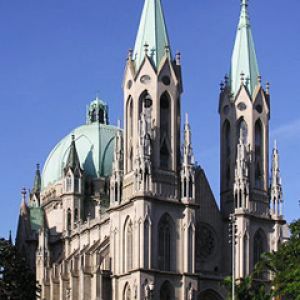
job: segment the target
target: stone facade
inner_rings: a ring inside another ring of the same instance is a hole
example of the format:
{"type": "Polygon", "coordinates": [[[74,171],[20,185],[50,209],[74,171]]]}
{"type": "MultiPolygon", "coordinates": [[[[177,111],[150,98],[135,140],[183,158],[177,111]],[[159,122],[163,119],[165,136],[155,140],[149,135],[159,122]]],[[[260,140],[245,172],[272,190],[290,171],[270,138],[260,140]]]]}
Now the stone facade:
{"type": "MultiPolygon", "coordinates": [[[[123,83],[124,99],[124,129],[108,125],[108,109],[104,102],[97,99],[91,103],[87,112],[87,125],[75,130],[52,151],[41,175],[38,168],[36,174],[34,188],[30,195],[28,205],[24,192],[17,237],[17,247],[24,252],[29,263],[36,272],[37,280],[41,286],[41,300],[65,300],[190,299],[212,300],[225,299],[226,293],[220,284],[225,277],[231,274],[231,247],[228,241],[229,216],[233,214],[236,220],[235,273],[238,280],[250,274],[263,251],[276,251],[282,240],[282,228],[285,223],[282,214],[282,191],[280,175],[278,148],[274,149],[272,158],[271,185],[269,185],[269,140],[270,94],[268,85],[265,90],[255,68],[244,64],[246,74],[241,72],[239,90],[233,88],[233,78],[226,78],[221,87],[219,108],[221,141],[221,208],[219,208],[203,169],[195,163],[192,145],[192,131],[186,114],[181,144],[181,103],[182,85],[180,53],[173,58],[160,0],[146,0],[134,51],[129,51],[123,83]],[[253,77],[257,75],[255,87],[253,77]]],[[[251,33],[246,0],[243,0],[238,36],[251,33]]],[[[240,39],[234,47],[246,52],[240,58],[250,63],[257,60],[251,44],[239,45],[240,39]]],[[[240,71],[240,63],[233,57],[231,76],[240,71]]]]}

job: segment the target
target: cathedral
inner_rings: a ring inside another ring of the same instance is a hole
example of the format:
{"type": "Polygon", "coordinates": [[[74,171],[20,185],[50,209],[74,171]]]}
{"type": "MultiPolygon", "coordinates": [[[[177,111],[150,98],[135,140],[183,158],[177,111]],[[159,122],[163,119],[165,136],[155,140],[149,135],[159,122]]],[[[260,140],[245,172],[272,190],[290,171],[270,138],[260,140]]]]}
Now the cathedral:
{"type": "MultiPolygon", "coordinates": [[[[225,300],[226,291],[222,284],[224,278],[234,273],[236,280],[242,279],[251,273],[263,252],[276,251],[283,240],[283,230],[285,222],[282,209],[283,199],[279,163],[279,154],[276,143],[269,161],[269,126],[271,105],[269,84],[263,85],[258,65],[248,11],[248,0],[241,0],[241,11],[231,63],[230,71],[221,84],[218,108],[220,119],[220,199],[216,199],[203,169],[195,161],[192,144],[192,131],[187,114],[182,118],[181,99],[183,88],[180,52],[174,55],[169,38],[161,0],[145,0],[134,49],[129,51],[126,63],[123,84],[124,106],[124,126],[110,124],[108,105],[97,96],[86,108],[86,123],[76,128],[60,141],[50,153],[41,171],[37,165],[33,188],[29,193],[23,189],[17,234],[16,245],[36,274],[37,281],[41,289],[41,300],[127,300],[131,299],[192,300],[225,300]],[[234,244],[229,242],[229,226],[234,223],[234,244]]],[[[270,275],[264,274],[260,280],[268,281],[270,275]]]]}

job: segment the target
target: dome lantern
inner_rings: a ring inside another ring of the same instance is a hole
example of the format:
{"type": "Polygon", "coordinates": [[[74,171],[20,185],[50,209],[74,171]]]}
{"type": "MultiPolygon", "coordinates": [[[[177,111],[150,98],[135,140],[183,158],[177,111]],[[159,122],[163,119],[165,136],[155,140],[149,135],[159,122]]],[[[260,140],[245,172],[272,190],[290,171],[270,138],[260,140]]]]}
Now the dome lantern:
{"type": "Polygon", "coordinates": [[[90,104],[88,107],[87,112],[87,124],[98,123],[107,125],[109,124],[108,111],[108,105],[97,96],[90,104]]]}

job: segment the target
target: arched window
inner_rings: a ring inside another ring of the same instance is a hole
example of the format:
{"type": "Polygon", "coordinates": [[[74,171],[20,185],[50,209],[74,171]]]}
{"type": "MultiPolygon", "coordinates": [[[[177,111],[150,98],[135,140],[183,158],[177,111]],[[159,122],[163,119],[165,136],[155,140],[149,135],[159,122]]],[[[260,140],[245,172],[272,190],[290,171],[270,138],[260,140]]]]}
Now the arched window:
{"type": "Polygon", "coordinates": [[[216,292],[212,290],[207,290],[205,291],[200,293],[197,299],[200,300],[222,300],[223,298],[216,292]]]}
{"type": "Polygon", "coordinates": [[[67,211],[67,229],[70,230],[71,228],[71,221],[72,219],[71,214],[71,210],[70,207],[67,211]]]}
{"type": "Polygon", "coordinates": [[[77,223],[78,221],[78,210],[79,209],[75,208],[74,215],[74,223],[77,223]]]}
{"type": "Polygon", "coordinates": [[[123,299],[126,300],[132,300],[131,293],[131,289],[129,283],[127,283],[124,290],[124,295],[123,299]]]}
{"type": "Polygon", "coordinates": [[[189,255],[188,260],[188,271],[191,273],[193,273],[193,269],[194,253],[194,247],[193,230],[192,226],[189,226],[188,233],[188,251],[189,255]]]}
{"type": "Polygon", "coordinates": [[[72,190],[72,179],[71,175],[68,175],[66,179],[66,191],[69,192],[72,190]]]}
{"type": "Polygon", "coordinates": [[[144,225],[144,268],[146,269],[150,268],[149,262],[150,256],[150,226],[149,221],[150,220],[146,219],[144,225]]]}
{"type": "Polygon", "coordinates": [[[125,271],[127,272],[131,270],[132,270],[133,266],[133,225],[130,219],[128,219],[125,226],[124,233],[124,238],[125,236],[124,243],[124,255],[125,271]]]}
{"type": "Polygon", "coordinates": [[[264,233],[262,230],[258,230],[255,234],[254,236],[253,247],[253,251],[254,255],[253,260],[253,268],[259,262],[263,253],[266,252],[266,247],[265,249],[266,242],[266,238],[264,233]]]}
{"type": "Polygon", "coordinates": [[[263,140],[262,129],[262,125],[260,120],[258,120],[255,125],[255,184],[256,188],[262,188],[263,172],[263,140]]]}
{"type": "Polygon", "coordinates": [[[171,269],[172,251],[175,251],[172,236],[172,229],[171,220],[169,216],[170,215],[164,215],[160,221],[159,223],[158,230],[158,257],[159,269],[165,271],[170,271],[171,269]]]}
{"type": "Polygon", "coordinates": [[[133,100],[130,96],[127,102],[127,116],[126,125],[127,142],[128,160],[128,167],[127,167],[129,172],[132,171],[133,162],[132,153],[131,143],[133,136],[133,123],[134,119],[133,114],[133,100]]]}
{"type": "Polygon", "coordinates": [[[77,176],[75,176],[74,181],[74,188],[75,192],[78,192],[79,194],[80,190],[80,178],[77,176]]]}
{"type": "Polygon", "coordinates": [[[246,146],[248,143],[248,128],[247,124],[243,118],[241,118],[238,123],[237,130],[237,138],[238,142],[241,136],[242,139],[242,141],[246,146]]]}
{"type": "Polygon", "coordinates": [[[169,169],[170,155],[166,142],[166,140],[165,139],[162,143],[160,150],[160,167],[163,169],[169,169]]]}
{"type": "Polygon", "coordinates": [[[231,175],[231,171],[230,167],[231,163],[231,129],[230,124],[228,120],[227,119],[224,123],[223,128],[223,150],[224,164],[225,170],[224,168],[225,180],[225,184],[226,188],[228,188],[230,184],[231,175]]]}
{"type": "Polygon", "coordinates": [[[175,298],[175,294],[174,287],[169,283],[171,282],[167,281],[161,286],[160,291],[160,300],[174,300],[175,298]]]}
{"type": "Polygon", "coordinates": [[[147,115],[151,114],[151,111],[153,102],[151,97],[148,91],[144,91],[141,95],[140,97],[139,104],[139,116],[140,116],[142,112],[146,114],[147,115]]]}
{"type": "Polygon", "coordinates": [[[187,197],[187,182],[186,178],[184,178],[183,189],[183,196],[184,198],[187,197]]]}
{"type": "Polygon", "coordinates": [[[192,176],[190,176],[189,181],[189,198],[193,198],[193,180],[192,176]]]}
{"type": "Polygon", "coordinates": [[[228,120],[226,120],[223,127],[224,145],[224,154],[226,159],[230,159],[231,151],[231,129],[230,124],[228,120]]]}
{"type": "Polygon", "coordinates": [[[160,101],[160,142],[161,146],[160,151],[160,165],[162,169],[169,169],[170,167],[170,152],[168,148],[167,144],[170,140],[171,134],[171,106],[169,94],[165,93],[161,96],[160,101]]]}
{"type": "Polygon", "coordinates": [[[129,151],[129,171],[130,173],[133,169],[133,151],[132,146],[129,151]]]}
{"type": "Polygon", "coordinates": [[[115,195],[115,200],[114,198],[115,202],[119,201],[119,195],[118,182],[116,182],[115,185],[114,189],[115,195]]]}

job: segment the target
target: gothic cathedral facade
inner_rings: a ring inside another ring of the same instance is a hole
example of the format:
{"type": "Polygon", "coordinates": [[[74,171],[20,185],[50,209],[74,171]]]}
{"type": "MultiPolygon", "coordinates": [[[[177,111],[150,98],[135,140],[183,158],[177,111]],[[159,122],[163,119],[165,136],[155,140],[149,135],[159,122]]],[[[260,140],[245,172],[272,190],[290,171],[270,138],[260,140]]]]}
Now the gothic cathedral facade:
{"type": "MultiPolygon", "coordinates": [[[[276,251],[282,240],[283,227],[285,223],[282,210],[283,199],[279,163],[279,154],[276,144],[269,164],[270,85],[263,86],[258,66],[248,12],[248,0],[242,0],[241,12],[229,75],[221,85],[219,105],[221,146],[220,209],[212,192],[204,170],[195,163],[192,144],[192,133],[188,115],[184,117],[183,134],[181,124],[181,97],[183,90],[181,58],[179,53],[173,55],[160,0],[145,0],[144,7],[134,49],[128,53],[123,84],[124,104],[124,127],[109,125],[108,105],[97,97],[87,108],[86,124],[75,129],[58,143],[46,160],[42,172],[37,168],[33,188],[28,198],[24,190],[21,206],[16,244],[36,273],[37,280],[41,288],[41,300],[122,300],[137,299],[216,300],[225,299],[226,292],[220,283],[224,278],[232,273],[232,258],[228,235],[230,219],[234,218],[236,226],[236,239],[234,261],[236,280],[242,279],[249,275],[263,252],[276,251]]],[[[268,273],[262,279],[268,281],[268,273]]]]}

